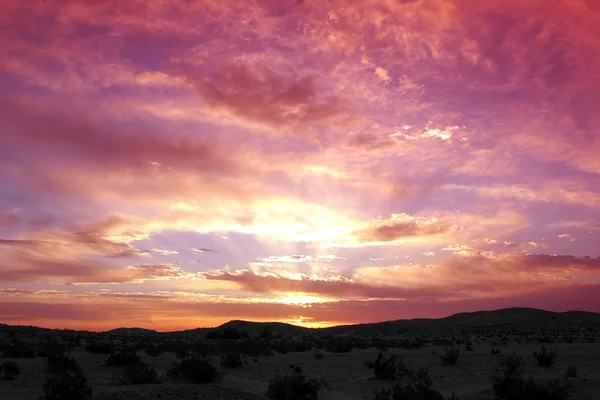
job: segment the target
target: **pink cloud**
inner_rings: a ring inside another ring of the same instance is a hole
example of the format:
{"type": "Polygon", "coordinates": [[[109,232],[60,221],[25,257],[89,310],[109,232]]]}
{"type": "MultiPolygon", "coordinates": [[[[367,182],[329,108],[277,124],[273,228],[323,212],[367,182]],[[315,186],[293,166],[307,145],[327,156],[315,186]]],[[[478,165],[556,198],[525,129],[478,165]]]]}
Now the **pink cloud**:
{"type": "Polygon", "coordinates": [[[33,320],[54,325],[68,323],[67,314],[51,304],[70,304],[66,309],[85,326],[102,326],[87,318],[89,298],[103,300],[96,316],[118,315],[119,321],[186,327],[197,314],[206,325],[232,317],[348,322],[402,316],[439,316],[449,312],[514,305],[545,306],[559,310],[561,295],[569,306],[600,310],[595,302],[586,303],[577,291],[590,294],[598,282],[598,250],[595,244],[600,205],[599,116],[595,107],[599,94],[600,10],[593,1],[525,0],[518,4],[461,0],[403,1],[341,0],[334,2],[302,1],[61,1],[30,2],[7,0],[0,3],[0,22],[8,33],[0,38],[0,234],[2,290],[12,281],[26,288],[65,284],[112,284],[111,288],[136,288],[140,293],[87,294],[71,304],[64,294],[27,291],[31,304],[47,304],[39,311],[5,291],[0,294],[17,305],[10,321],[33,320]],[[324,301],[305,308],[277,303],[254,305],[252,295],[268,301],[302,292],[324,301]],[[205,310],[182,289],[242,298],[205,310]],[[190,255],[201,252],[207,271],[189,272],[190,255]],[[215,252],[210,240],[228,238],[215,252]],[[335,248],[335,258],[320,258],[328,248],[335,248]],[[139,319],[132,309],[136,300],[142,302],[139,319]],[[234,271],[227,264],[251,267],[234,271]],[[148,296],[149,289],[169,292],[148,296]]]}

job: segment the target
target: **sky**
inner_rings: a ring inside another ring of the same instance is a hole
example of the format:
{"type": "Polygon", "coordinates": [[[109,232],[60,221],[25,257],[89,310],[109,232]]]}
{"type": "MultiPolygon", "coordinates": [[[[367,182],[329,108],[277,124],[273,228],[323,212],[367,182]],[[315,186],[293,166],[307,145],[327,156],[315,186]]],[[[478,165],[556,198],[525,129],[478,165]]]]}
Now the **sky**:
{"type": "Polygon", "coordinates": [[[216,326],[232,319],[287,322],[311,328],[418,317],[435,318],[461,312],[515,307],[600,311],[600,4],[594,0],[516,0],[499,2],[464,0],[128,0],[0,0],[0,323],[95,330],[137,326],[162,331],[216,326]]]}

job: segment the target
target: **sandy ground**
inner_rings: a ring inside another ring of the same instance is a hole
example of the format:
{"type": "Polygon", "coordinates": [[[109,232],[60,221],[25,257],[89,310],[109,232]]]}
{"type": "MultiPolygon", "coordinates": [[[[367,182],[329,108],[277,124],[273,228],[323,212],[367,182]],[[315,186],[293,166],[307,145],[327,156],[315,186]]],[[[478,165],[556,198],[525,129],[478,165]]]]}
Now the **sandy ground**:
{"type": "MultiPolygon", "coordinates": [[[[114,384],[114,378],[123,370],[118,367],[111,367],[104,364],[107,356],[91,354],[83,350],[76,350],[71,354],[83,368],[93,388],[94,398],[99,400],[118,399],[130,400],[153,399],[193,399],[197,400],[220,399],[247,400],[264,399],[269,379],[279,372],[288,373],[290,363],[300,364],[308,377],[327,378],[332,388],[322,393],[321,400],[354,400],[373,399],[374,387],[386,384],[370,380],[372,371],[364,367],[364,360],[376,358],[377,349],[355,350],[349,353],[335,354],[324,352],[324,360],[315,360],[312,352],[280,354],[271,357],[247,358],[248,364],[241,369],[233,370],[226,369],[223,381],[215,384],[198,385],[169,382],[153,385],[122,386],[114,384]]],[[[428,367],[434,382],[434,386],[447,396],[455,392],[463,400],[488,400],[494,398],[490,377],[495,368],[497,357],[490,355],[491,344],[475,344],[473,352],[462,352],[457,366],[442,366],[434,352],[442,353],[444,347],[426,347],[413,350],[390,349],[385,355],[400,354],[409,368],[428,367]]],[[[559,379],[564,377],[569,366],[577,366],[579,377],[571,379],[576,389],[571,398],[575,400],[586,400],[600,398],[600,343],[554,344],[558,352],[556,364],[548,369],[538,366],[531,354],[541,346],[536,344],[494,346],[506,354],[514,352],[523,357],[527,363],[525,374],[541,379],[559,379]]],[[[15,380],[0,380],[0,400],[35,400],[42,396],[42,386],[44,379],[45,358],[15,359],[21,369],[21,375],[15,380]]],[[[177,358],[171,353],[165,353],[158,357],[151,357],[140,351],[141,356],[162,375],[177,358]]],[[[220,358],[214,357],[217,364],[220,358]]]]}

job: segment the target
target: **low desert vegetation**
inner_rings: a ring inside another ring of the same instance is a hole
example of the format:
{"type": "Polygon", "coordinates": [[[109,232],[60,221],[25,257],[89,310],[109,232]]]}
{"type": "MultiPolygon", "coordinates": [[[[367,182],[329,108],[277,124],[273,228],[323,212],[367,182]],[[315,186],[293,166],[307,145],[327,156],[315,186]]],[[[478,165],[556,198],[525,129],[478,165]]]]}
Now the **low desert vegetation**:
{"type": "Polygon", "coordinates": [[[144,349],[145,353],[153,357],[157,357],[159,356],[165,351],[164,346],[160,345],[152,344],[148,344],[144,349]]]}
{"type": "Polygon", "coordinates": [[[328,387],[328,382],[324,379],[317,379],[313,378],[309,379],[303,374],[301,366],[290,364],[291,373],[283,375],[279,373],[270,379],[267,392],[266,397],[273,400],[318,400],[320,392],[328,387]]]}
{"type": "Polygon", "coordinates": [[[20,358],[26,358],[30,359],[35,357],[35,348],[29,342],[25,341],[15,340],[5,343],[3,343],[2,348],[2,354],[4,357],[17,359],[20,358]]]}
{"type": "Polygon", "coordinates": [[[134,349],[124,349],[111,353],[107,359],[106,364],[110,366],[121,366],[130,367],[140,363],[142,359],[136,353],[134,349]]]}
{"type": "Polygon", "coordinates": [[[355,346],[352,341],[347,338],[334,338],[327,340],[324,344],[324,350],[328,352],[335,353],[347,353],[352,351],[355,346]]]}
{"type": "Polygon", "coordinates": [[[151,367],[151,366],[144,362],[141,361],[127,367],[123,373],[120,379],[119,383],[126,385],[151,384],[157,384],[161,382],[155,369],[151,367]]]}
{"type": "Polygon", "coordinates": [[[244,366],[245,364],[244,360],[241,354],[237,352],[229,352],[223,356],[220,363],[222,367],[235,369],[236,368],[240,368],[244,366]]]}
{"type": "Polygon", "coordinates": [[[235,340],[239,339],[250,338],[249,334],[245,332],[241,331],[236,328],[224,328],[213,330],[207,333],[206,338],[209,339],[226,339],[235,340]]]}
{"type": "Polygon", "coordinates": [[[3,379],[10,380],[14,379],[18,376],[20,375],[20,369],[17,363],[13,361],[7,361],[0,365],[0,375],[3,379]]]}
{"type": "Polygon", "coordinates": [[[180,379],[195,383],[201,384],[222,381],[223,375],[213,363],[213,362],[205,358],[196,356],[186,358],[172,365],[172,366],[168,373],[168,377],[174,379],[180,379]]]}
{"type": "Polygon", "coordinates": [[[575,378],[578,376],[578,372],[576,367],[574,366],[569,366],[566,373],[566,377],[569,378],[575,378]]]}
{"type": "Polygon", "coordinates": [[[88,400],[92,398],[92,389],[82,369],[74,359],[67,355],[63,354],[48,357],[46,371],[46,380],[43,386],[44,395],[42,400],[65,400],[67,399],[88,400]]]}
{"type": "MultiPolygon", "coordinates": [[[[445,400],[441,393],[433,387],[433,383],[428,371],[425,369],[421,368],[416,371],[412,371],[406,370],[399,380],[395,382],[391,388],[376,388],[374,392],[375,400],[445,400]]],[[[453,393],[449,400],[459,400],[453,393]]]]}
{"type": "Polygon", "coordinates": [[[379,353],[375,361],[371,363],[368,362],[364,365],[370,368],[371,364],[374,374],[374,379],[379,380],[385,380],[394,381],[404,376],[408,371],[404,365],[403,359],[401,356],[393,355],[389,357],[384,357],[382,353],[379,353]]]}
{"type": "Polygon", "coordinates": [[[109,341],[103,340],[98,341],[91,341],[85,345],[85,349],[89,352],[95,354],[105,354],[107,355],[113,352],[115,347],[113,343],[109,341]]]}
{"type": "Polygon", "coordinates": [[[268,342],[263,340],[257,339],[248,339],[237,342],[234,347],[235,351],[248,356],[249,357],[255,357],[272,356],[275,354],[273,349],[270,346],[268,342]]]}
{"type": "Polygon", "coordinates": [[[448,347],[450,348],[445,348],[445,353],[439,356],[442,365],[456,365],[460,356],[460,349],[457,347],[448,347]]]}
{"type": "Polygon", "coordinates": [[[563,400],[568,398],[571,387],[570,383],[565,381],[553,380],[546,382],[538,382],[531,377],[525,378],[523,374],[525,363],[523,359],[515,354],[511,354],[500,361],[497,367],[497,374],[492,377],[494,392],[498,400],[563,400]]]}
{"type": "Polygon", "coordinates": [[[0,326],[0,398],[34,399],[43,392],[43,399],[90,399],[92,388],[98,399],[126,397],[139,391],[121,385],[149,385],[138,389],[153,398],[178,398],[170,392],[181,393],[180,398],[191,398],[200,393],[206,398],[256,398],[267,394],[272,399],[315,399],[326,396],[322,389],[331,389],[331,399],[352,398],[383,400],[447,400],[454,390],[463,399],[530,400],[587,400],[594,397],[599,380],[594,371],[596,346],[587,343],[600,337],[596,325],[536,325],[529,327],[514,323],[490,325],[478,318],[476,327],[465,327],[458,324],[434,326],[432,322],[405,329],[394,328],[391,323],[375,329],[364,325],[327,331],[281,328],[271,323],[268,329],[252,324],[247,331],[222,329],[158,333],[137,332],[129,329],[98,333],[43,330],[39,328],[0,326]],[[43,373],[43,363],[47,363],[46,377],[35,374],[43,373]],[[223,373],[231,375],[223,381],[223,373]],[[217,383],[199,386],[192,384],[217,383]],[[303,369],[297,360],[303,360],[303,369]],[[440,365],[458,365],[452,368],[440,365]],[[554,346],[559,348],[559,357],[554,346]]]}
{"type": "Polygon", "coordinates": [[[548,368],[552,366],[555,362],[556,357],[557,353],[556,349],[544,347],[544,346],[538,351],[534,351],[533,354],[534,357],[537,361],[539,365],[548,368]]]}
{"type": "Polygon", "coordinates": [[[42,340],[36,347],[36,355],[40,357],[48,357],[63,354],[71,350],[72,346],[57,340],[42,340]]]}

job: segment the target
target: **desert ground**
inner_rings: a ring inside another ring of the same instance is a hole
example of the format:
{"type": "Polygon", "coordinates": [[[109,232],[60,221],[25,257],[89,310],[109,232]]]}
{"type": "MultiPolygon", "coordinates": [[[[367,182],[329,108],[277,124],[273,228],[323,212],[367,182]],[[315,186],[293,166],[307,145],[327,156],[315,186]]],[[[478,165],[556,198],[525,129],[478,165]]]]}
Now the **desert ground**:
{"type": "Polygon", "coordinates": [[[549,313],[533,310],[519,310],[499,315],[462,315],[454,319],[405,321],[316,330],[312,330],[280,324],[259,324],[240,321],[211,330],[202,329],[173,333],[123,329],[102,333],[45,330],[33,328],[1,326],[0,337],[6,350],[0,360],[0,365],[12,361],[18,365],[20,373],[10,379],[0,379],[0,400],[32,400],[45,398],[44,383],[48,380],[48,358],[54,351],[67,352],[81,368],[92,391],[92,399],[102,400],[115,399],[139,400],[146,399],[236,399],[243,400],[266,399],[272,377],[294,374],[293,369],[299,366],[306,378],[324,379],[328,385],[318,392],[321,400],[353,400],[376,399],[375,389],[393,387],[395,380],[376,379],[374,369],[366,366],[364,362],[373,361],[381,353],[384,360],[396,355],[406,370],[415,371],[422,367],[428,371],[432,387],[445,398],[451,398],[453,392],[460,400],[486,400],[498,398],[493,389],[493,377],[499,374],[499,366],[511,353],[520,356],[524,362],[522,374],[539,382],[555,380],[569,386],[568,399],[600,399],[600,341],[598,316],[593,314],[570,315],[549,313]],[[213,364],[223,377],[212,382],[196,383],[174,378],[169,373],[173,365],[187,357],[201,357],[213,364]],[[127,366],[107,365],[109,356],[124,349],[134,353],[156,373],[156,383],[133,384],[122,379],[127,366]],[[532,354],[543,347],[556,350],[556,358],[551,366],[541,366],[532,354]],[[447,349],[459,349],[460,353],[455,365],[443,365],[440,358],[447,349]],[[10,344],[23,345],[28,343],[35,353],[33,357],[10,353],[10,344]],[[234,368],[222,365],[225,354],[240,355],[242,364],[234,368]],[[101,343],[111,346],[108,354],[101,354],[91,345],[101,343]],[[567,377],[568,367],[575,367],[577,374],[567,377]],[[147,350],[148,346],[161,349],[157,351],[147,350]]]}

